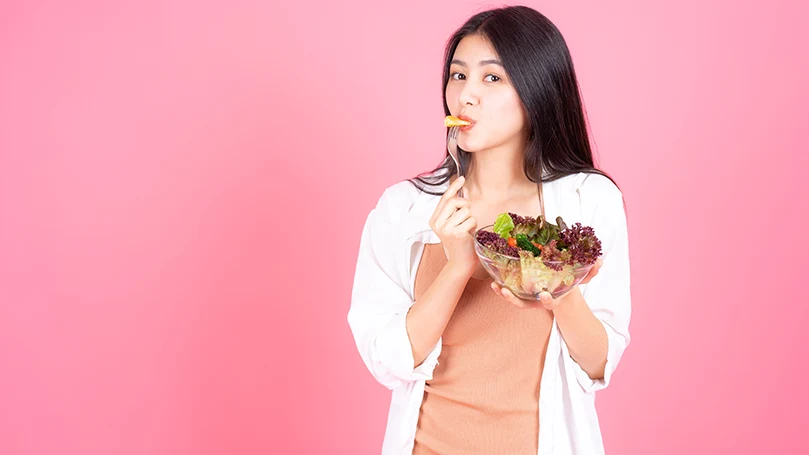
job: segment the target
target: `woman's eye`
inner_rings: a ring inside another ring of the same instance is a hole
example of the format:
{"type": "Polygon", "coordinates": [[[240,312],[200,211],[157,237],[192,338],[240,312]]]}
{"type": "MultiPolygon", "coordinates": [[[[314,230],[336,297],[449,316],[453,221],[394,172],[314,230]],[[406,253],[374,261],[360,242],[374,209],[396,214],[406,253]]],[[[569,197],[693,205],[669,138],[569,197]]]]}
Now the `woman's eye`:
{"type": "Polygon", "coordinates": [[[465,75],[456,72],[451,74],[451,78],[454,80],[461,80],[465,79],[465,75]]]}
{"type": "Polygon", "coordinates": [[[487,75],[484,79],[485,80],[488,82],[496,82],[500,80],[501,80],[498,76],[489,74],[491,75],[487,75]]]}

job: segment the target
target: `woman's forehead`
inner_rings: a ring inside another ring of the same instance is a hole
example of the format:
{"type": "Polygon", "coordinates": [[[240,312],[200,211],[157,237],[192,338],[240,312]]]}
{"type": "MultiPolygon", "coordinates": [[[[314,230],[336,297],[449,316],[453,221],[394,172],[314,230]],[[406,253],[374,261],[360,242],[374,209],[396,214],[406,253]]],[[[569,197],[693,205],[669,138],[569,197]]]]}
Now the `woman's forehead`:
{"type": "Polygon", "coordinates": [[[476,65],[482,62],[489,61],[485,63],[495,63],[499,60],[498,56],[490,42],[479,34],[465,36],[460,42],[455,51],[453,57],[453,62],[463,65],[476,65]]]}

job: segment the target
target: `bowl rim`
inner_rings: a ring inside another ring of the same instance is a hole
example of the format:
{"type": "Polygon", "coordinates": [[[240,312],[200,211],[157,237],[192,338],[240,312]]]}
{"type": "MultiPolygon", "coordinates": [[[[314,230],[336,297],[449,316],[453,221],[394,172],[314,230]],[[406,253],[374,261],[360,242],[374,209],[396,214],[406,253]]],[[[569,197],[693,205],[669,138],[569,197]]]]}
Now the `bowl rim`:
{"type": "MultiPolygon", "coordinates": [[[[478,245],[483,249],[495,255],[499,256],[508,260],[520,261],[519,257],[515,258],[493,250],[480,242],[478,239],[478,232],[488,228],[493,228],[494,223],[478,228],[475,232],[474,240],[476,245],[478,245]]],[[[575,269],[578,270],[589,267],[591,268],[595,263],[591,264],[582,264],[578,266],[571,266],[575,269]]],[[[564,261],[543,261],[544,264],[558,264],[567,265],[564,261]]]]}

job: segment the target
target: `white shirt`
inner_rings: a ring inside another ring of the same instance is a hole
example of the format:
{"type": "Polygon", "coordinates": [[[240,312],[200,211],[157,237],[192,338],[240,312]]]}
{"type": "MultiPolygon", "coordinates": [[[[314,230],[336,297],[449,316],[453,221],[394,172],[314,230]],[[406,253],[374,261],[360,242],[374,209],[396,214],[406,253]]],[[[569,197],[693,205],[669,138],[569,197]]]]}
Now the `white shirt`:
{"type": "MultiPolygon", "coordinates": [[[[440,197],[421,192],[408,181],[402,181],[386,189],[368,216],[362,233],[348,318],[348,322],[362,360],[375,379],[393,392],[382,450],[382,455],[411,454],[426,382],[431,379],[442,348],[441,338],[425,360],[416,368],[406,328],[406,316],[414,301],[415,276],[425,244],[441,242],[428,224],[440,197]]],[[[600,175],[580,173],[542,184],[546,215],[553,222],[560,215],[568,226],[578,222],[592,227],[602,243],[603,265],[595,278],[580,287],[587,304],[606,329],[609,347],[604,379],[592,380],[571,356],[555,321],[551,330],[539,393],[539,455],[604,454],[604,449],[595,404],[595,392],[607,386],[630,339],[629,326],[631,307],[627,221],[621,192],[610,180],[600,175]]],[[[444,193],[448,183],[437,191],[444,193]]]]}

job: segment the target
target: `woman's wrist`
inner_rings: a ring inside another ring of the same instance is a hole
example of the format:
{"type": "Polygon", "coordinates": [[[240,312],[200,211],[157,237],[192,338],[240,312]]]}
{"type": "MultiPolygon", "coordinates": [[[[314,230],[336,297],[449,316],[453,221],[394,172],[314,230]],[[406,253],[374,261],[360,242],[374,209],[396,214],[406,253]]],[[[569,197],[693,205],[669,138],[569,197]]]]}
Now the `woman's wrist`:
{"type": "Polygon", "coordinates": [[[584,299],[578,286],[575,286],[574,288],[560,297],[559,297],[557,306],[554,308],[554,312],[557,312],[557,310],[564,311],[572,309],[577,306],[583,303],[585,305],[584,299]]]}
{"type": "Polygon", "coordinates": [[[450,260],[448,261],[446,266],[450,272],[451,275],[458,279],[464,279],[468,280],[474,274],[475,268],[477,264],[463,264],[454,262],[450,260]]]}

